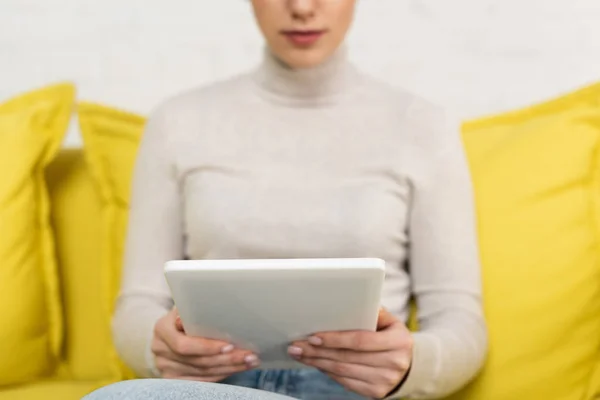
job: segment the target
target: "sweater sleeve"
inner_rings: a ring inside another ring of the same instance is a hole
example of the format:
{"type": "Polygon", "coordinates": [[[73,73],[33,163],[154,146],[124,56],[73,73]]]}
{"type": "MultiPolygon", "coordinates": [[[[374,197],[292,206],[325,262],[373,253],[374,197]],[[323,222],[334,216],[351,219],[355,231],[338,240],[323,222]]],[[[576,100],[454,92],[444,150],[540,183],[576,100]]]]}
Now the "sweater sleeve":
{"type": "Polygon", "coordinates": [[[183,246],[182,217],[180,193],[167,136],[164,111],[158,110],[148,121],[139,149],[134,169],[127,235],[125,247],[124,268],[121,291],[118,298],[112,326],[114,340],[118,353],[126,364],[140,377],[153,377],[153,358],[149,349],[155,323],[173,307],[169,289],[163,274],[164,262],[174,259],[181,259],[184,253],[183,246]]]}
{"type": "Polygon", "coordinates": [[[422,148],[426,148],[427,163],[425,175],[413,183],[413,194],[409,227],[410,249],[409,262],[413,293],[417,302],[419,329],[414,335],[413,361],[408,377],[397,393],[392,394],[392,398],[430,399],[443,397],[458,390],[472,380],[482,366],[487,352],[487,335],[482,308],[479,256],[477,243],[472,186],[460,134],[459,124],[437,117],[433,120],[445,120],[426,136],[422,148]]]}

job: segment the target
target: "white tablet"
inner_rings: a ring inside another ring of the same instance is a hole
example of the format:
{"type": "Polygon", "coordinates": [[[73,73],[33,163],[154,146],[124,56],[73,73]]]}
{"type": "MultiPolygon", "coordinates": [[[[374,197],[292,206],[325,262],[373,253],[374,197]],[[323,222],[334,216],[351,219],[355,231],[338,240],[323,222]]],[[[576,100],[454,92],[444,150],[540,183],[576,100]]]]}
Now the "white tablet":
{"type": "Polygon", "coordinates": [[[385,270],[384,260],[367,258],[363,259],[303,259],[263,260],[216,260],[170,261],[165,265],[165,275],[187,335],[226,340],[241,348],[252,350],[260,356],[262,369],[294,368],[303,367],[287,355],[287,347],[292,341],[305,338],[313,333],[327,331],[362,330],[375,331],[385,270]]]}

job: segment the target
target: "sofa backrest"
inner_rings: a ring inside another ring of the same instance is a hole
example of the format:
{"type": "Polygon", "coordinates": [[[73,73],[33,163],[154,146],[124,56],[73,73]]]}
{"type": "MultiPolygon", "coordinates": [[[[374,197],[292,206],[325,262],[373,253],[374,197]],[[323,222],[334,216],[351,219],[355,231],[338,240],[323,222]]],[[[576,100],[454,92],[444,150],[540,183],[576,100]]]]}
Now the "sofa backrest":
{"type": "Polygon", "coordinates": [[[106,274],[101,267],[102,218],[100,197],[95,188],[81,149],[64,149],[47,170],[47,179],[51,201],[51,215],[62,287],[65,322],[64,368],[68,371],[69,378],[79,380],[120,379],[121,374],[119,364],[112,343],[110,328],[110,323],[107,319],[112,302],[110,284],[106,274]]]}

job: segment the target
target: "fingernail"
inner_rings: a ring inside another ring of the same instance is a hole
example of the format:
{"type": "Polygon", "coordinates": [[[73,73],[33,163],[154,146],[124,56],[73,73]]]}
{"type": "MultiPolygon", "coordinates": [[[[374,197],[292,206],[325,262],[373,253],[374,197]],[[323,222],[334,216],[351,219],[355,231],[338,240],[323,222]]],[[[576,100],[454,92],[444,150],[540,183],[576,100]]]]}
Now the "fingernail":
{"type": "Polygon", "coordinates": [[[299,356],[302,355],[303,351],[303,349],[299,347],[295,346],[289,346],[288,349],[288,353],[291,355],[299,356]]]}
{"type": "Polygon", "coordinates": [[[318,346],[322,345],[323,344],[323,340],[321,338],[314,336],[312,336],[308,338],[308,342],[313,345],[318,346]]]}
{"type": "Polygon", "coordinates": [[[253,366],[258,363],[258,358],[256,355],[250,354],[252,355],[247,355],[244,359],[245,362],[250,365],[253,366]]]}
{"type": "Polygon", "coordinates": [[[224,346],[221,350],[221,352],[224,354],[229,353],[234,350],[234,345],[231,344],[224,346]]]}

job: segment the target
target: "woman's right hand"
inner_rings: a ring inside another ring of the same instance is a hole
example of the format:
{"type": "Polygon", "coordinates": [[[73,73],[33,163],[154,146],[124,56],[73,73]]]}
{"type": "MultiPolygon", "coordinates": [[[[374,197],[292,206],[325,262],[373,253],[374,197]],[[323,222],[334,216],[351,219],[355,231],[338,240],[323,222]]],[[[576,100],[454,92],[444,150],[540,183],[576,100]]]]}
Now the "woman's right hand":
{"type": "Polygon", "coordinates": [[[184,331],[176,309],[174,309],[156,322],[151,348],[155,358],[155,366],[162,378],[193,380],[207,382],[219,382],[234,374],[252,369],[260,365],[257,356],[248,351],[237,349],[232,345],[223,341],[187,336],[184,331]]]}

